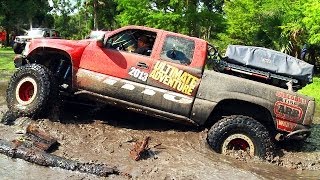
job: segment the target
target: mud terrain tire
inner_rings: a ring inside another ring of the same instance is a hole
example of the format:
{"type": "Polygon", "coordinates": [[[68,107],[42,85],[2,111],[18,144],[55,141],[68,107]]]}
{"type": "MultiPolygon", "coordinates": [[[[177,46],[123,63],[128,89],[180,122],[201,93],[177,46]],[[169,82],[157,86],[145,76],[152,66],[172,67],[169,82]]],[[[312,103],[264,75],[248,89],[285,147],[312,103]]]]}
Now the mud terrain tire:
{"type": "Polygon", "coordinates": [[[7,125],[12,125],[15,120],[17,119],[12,112],[8,111],[6,111],[3,115],[0,121],[2,124],[7,125]]]}
{"type": "Polygon", "coordinates": [[[207,139],[208,143],[213,150],[219,153],[227,154],[226,153],[227,150],[233,150],[231,149],[249,151],[250,156],[256,156],[262,159],[272,157],[273,153],[273,144],[269,134],[266,128],[260,123],[254,119],[250,117],[237,115],[238,116],[229,116],[222,119],[216,123],[212,126],[208,133],[207,139]]]}
{"type": "Polygon", "coordinates": [[[55,81],[48,68],[42,65],[36,64],[28,64],[21,67],[14,73],[9,82],[7,92],[6,99],[9,110],[13,113],[18,117],[24,116],[31,117],[37,117],[48,114],[46,113],[51,111],[49,110],[57,103],[55,103],[58,97],[58,89],[55,83],[55,81]]]}

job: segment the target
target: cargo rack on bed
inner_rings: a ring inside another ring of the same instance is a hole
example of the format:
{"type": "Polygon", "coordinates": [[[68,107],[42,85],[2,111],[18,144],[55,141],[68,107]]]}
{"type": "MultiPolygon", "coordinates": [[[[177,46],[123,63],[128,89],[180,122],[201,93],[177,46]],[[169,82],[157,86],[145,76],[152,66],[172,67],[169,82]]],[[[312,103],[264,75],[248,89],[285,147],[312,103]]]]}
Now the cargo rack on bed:
{"type": "MultiPolygon", "coordinates": [[[[295,91],[300,89],[308,84],[312,82],[312,71],[313,66],[308,64],[304,62],[298,62],[309,67],[310,74],[311,80],[299,79],[292,76],[288,73],[285,75],[271,70],[269,71],[263,68],[255,67],[251,67],[244,64],[235,63],[234,56],[231,60],[227,55],[226,57],[222,57],[214,46],[209,45],[208,57],[211,62],[208,66],[213,65],[213,69],[217,71],[253,80],[261,82],[275,86],[287,89],[291,91],[295,91]]],[[[228,50],[232,48],[243,48],[247,49],[252,48],[258,48],[259,51],[266,51],[273,54],[277,53],[283,56],[280,52],[276,52],[268,49],[257,47],[236,46],[230,45],[228,50]]],[[[298,61],[295,58],[294,61],[298,61]]],[[[240,49],[235,49],[238,50],[240,49]]],[[[288,55],[283,55],[286,56],[288,55]]]]}
{"type": "Polygon", "coordinates": [[[277,84],[273,83],[270,84],[272,84],[279,87],[286,88],[291,91],[300,89],[299,81],[296,79],[289,77],[284,76],[269,72],[259,70],[252,68],[247,67],[226,62],[225,60],[220,60],[215,62],[215,64],[219,63],[219,71],[221,72],[225,72],[229,74],[232,72],[237,73],[241,76],[242,75],[250,76],[256,80],[261,78],[261,82],[272,82],[278,82],[277,84]]]}

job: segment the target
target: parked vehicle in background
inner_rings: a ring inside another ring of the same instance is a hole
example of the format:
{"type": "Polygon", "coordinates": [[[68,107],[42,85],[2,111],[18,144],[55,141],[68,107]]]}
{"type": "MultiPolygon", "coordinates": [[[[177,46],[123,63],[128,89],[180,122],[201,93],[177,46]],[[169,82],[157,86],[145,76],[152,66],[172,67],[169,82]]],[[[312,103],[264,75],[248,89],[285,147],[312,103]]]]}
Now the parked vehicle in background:
{"type": "Polygon", "coordinates": [[[227,57],[223,57],[217,52],[216,48],[205,40],[176,33],[157,29],[138,26],[128,26],[110,32],[96,40],[81,40],[77,41],[57,39],[35,39],[26,44],[26,49],[21,56],[14,59],[15,65],[19,68],[10,79],[7,92],[7,103],[9,110],[18,116],[38,117],[47,114],[62,93],[71,97],[87,98],[171,121],[209,128],[207,139],[208,143],[214,151],[226,154],[231,150],[242,150],[253,156],[264,158],[272,155],[274,140],[298,139],[303,140],[309,136],[315,108],[315,99],[294,92],[312,81],[312,72],[313,66],[282,53],[263,48],[240,46],[228,46],[227,57]],[[140,54],[135,51],[142,36],[149,49],[146,54],[140,54]]]}
{"type": "Polygon", "coordinates": [[[43,38],[58,38],[59,36],[58,32],[56,30],[47,28],[34,28],[32,29],[27,31],[25,35],[20,36],[16,36],[15,41],[14,39],[13,49],[16,54],[21,54],[25,47],[26,42],[28,42],[32,39],[43,38]]]}
{"type": "Polygon", "coordinates": [[[86,37],[86,39],[100,39],[104,37],[104,35],[105,35],[109,32],[111,31],[96,30],[98,31],[91,31],[89,35],[89,36],[86,37]]]}

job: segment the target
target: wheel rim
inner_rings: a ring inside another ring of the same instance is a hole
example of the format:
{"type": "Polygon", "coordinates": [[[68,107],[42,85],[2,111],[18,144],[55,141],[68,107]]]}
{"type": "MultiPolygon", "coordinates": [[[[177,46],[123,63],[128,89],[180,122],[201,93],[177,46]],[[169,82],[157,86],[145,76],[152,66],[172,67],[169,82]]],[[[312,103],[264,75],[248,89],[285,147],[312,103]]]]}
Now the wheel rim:
{"type": "Polygon", "coordinates": [[[249,153],[250,156],[254,156],[254,152],[255,150],[254,145],[251,139],[247,136],[243,134],[234,134],[230,136],[223,142],[222,149],[222,154],[228,154],[226,153],[230,150],[242,150],[249,153]]]}
{"type": "Polygon", "coordinates": [[[37,85],[34,79],[29,77],[28,77],[21,79],[17,86],[16,91],[16,98],[19,104],[23,105],[27,105],[31,103],[35,99],[37,92],[37,85]]]}

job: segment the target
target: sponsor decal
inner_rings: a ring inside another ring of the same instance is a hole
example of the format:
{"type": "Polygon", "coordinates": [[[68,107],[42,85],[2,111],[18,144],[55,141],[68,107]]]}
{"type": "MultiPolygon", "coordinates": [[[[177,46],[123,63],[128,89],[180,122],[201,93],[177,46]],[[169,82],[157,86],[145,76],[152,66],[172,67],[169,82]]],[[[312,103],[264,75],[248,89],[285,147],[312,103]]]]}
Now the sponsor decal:
{"type": "Polygon", "coordinates": [[[145,72],[144,72],[139,69],[135,67],[131,67],[128,74],[132,77],[133,77],[142,81],[147,81],[149,74],[145,72]]]}
{"type": "Polygon", "coordinates": [[[302,108],[306,106],[307,104],[307,100],[298,96],[289,94],[289,93],[279,91],[275,94],[277,98],[279,100],[275,102],[274,107],[274,114],[276,115],[277,127],[278,129],[289,132],[293,131],[297,125],[298,122],[302,121],[303,116],[304,112],[302,108]]]}
{"type": "Polygon", "coordinates": [[[277,93],[276,91],[276,96],[280,98],[282,98],[283,102],[286,102],[287,104],[298,105],[300,104],[305,105],[307,104],[307,100],[303,98],[293,95],[283,92],[279,91],[277,93]]]}
{"type": "Polygon", "coordinates": [[[295,123],[293,123],[289,121],[287,121],[280,119],[277,118],[277,128],[284,131],[291,132],[296,128],[297,124],[295,123]]]}
{"type": "Polygon", "coordinates": [[[274,109],[274,113],[275,113],[277,118],[285,119],[288,120],[293,121],[297,121],[301,119],[302,117],[303,112],[301,108],[297,106],[289,105],[291,104],[286,104],[285,102],[277,101],[275,104],[274,109]]]}
{"type": "Polygon", "coordinates": [[[158,61],[155,65],[152,71],[149,76],[151,78],[174,89],[185,94],[190,95],[191,95],[193,91],[196,87],[200,79],[196,77],[189,73],[168,64],[166,62],[158,61]]]}
{"type": "MultiPolygon", "coordinates": [[[[153,96],[157,94],[158,93],[162,94],[162,97],[167,100],[181,104],[191,104],[193,100],[193,99],[185,95],[183,95],[176,93],[165,93],[168,92],[157,88],[149,87],[150,88],[146,88],[140,92],[149,96],[153,96]]],[[[126,83],[122,85],[121,88],[126,90],[133,91],[136,89],[135,83],[131,84],[130,83],[126,83]]],[[[120,80],[118,80],[108,77],[110,78],[106,78],[103,82],[107,84],[112,86],[119,82],[124,83],[120,80]]]]}
{"type": "Polygon", "coordinates": [[[262,58],[262,62],[266,63],[267,64],[271,64],[272,62],[272,60],[267,58],[262,58]]]}
{"type": "Polygon", "coordinates": [[[166,99],[170,101],[176,102],[180,104],[190,104],[192,103],[192,99],[190,98],[185,98],[176,96],[172,94],[165,94],[163,95],[164,99],[166,99]]]}

